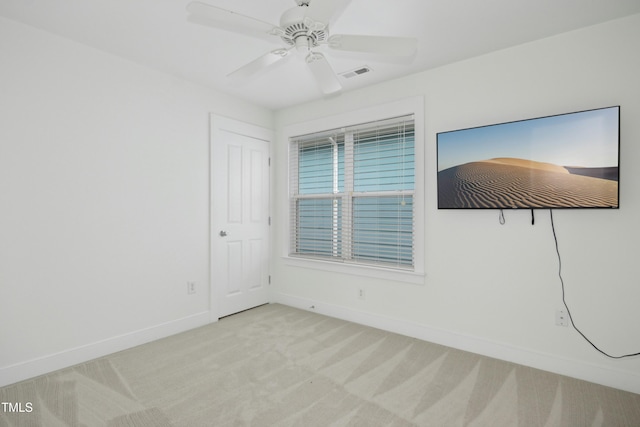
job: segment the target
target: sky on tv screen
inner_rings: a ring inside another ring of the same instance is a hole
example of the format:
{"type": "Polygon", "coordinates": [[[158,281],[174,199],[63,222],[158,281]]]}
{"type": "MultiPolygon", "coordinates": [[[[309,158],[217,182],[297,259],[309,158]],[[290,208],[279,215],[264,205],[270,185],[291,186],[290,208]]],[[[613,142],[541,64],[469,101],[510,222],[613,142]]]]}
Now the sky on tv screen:
{"type": "Polygon", "coordinates": [[[438,172],[451,167],[475,161],[506,157],[524,159],[570,167],[618,167],[618,106],[594,110],[461,130],[441,133],[438,134],[438,172]]]}

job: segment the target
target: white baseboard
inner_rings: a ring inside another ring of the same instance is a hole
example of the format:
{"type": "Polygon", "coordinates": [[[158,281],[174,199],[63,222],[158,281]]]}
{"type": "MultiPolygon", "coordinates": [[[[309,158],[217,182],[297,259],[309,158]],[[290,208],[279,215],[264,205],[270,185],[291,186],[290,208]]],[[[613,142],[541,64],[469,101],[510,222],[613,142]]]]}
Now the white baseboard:
{"type": "Polygon", "coordinates": [[[272,302],[310,311],[391,332],[458,349],[518,364],[631,392],[640,394],[640,374],[636,372],[615,370],[611,368],[569,359],[516,347],[434,328],[408,321],[369,313],[342,306],[334,305],[280,293],[272,293],[272,302]]]}
{"type": "Polygon", "coordinates": [[[205,325],[210,323],[210,312],[206,311],[176,320],[93,343],[8,366],[0,368],[0,387],[39,376],[50,372],[68,367],[117,352],[205,325]]]}

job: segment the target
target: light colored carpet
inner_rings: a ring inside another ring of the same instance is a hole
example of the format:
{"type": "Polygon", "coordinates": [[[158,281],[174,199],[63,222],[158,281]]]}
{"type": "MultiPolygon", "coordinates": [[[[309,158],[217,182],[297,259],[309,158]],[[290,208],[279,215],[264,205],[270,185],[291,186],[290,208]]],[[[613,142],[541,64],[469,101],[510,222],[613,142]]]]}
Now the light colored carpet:
{"type": "Polygon", "coordinates": [[[274,304],[260,307],[221,320],[217,323],[0,389],[0,402],[32,402],[33,412],[20,414],[0,412],[0,426],[147,426],[151,427],[236,426],[572,426],[640,426],[640,395],[593,384],[461,351],[280,305],[274,304]]]}

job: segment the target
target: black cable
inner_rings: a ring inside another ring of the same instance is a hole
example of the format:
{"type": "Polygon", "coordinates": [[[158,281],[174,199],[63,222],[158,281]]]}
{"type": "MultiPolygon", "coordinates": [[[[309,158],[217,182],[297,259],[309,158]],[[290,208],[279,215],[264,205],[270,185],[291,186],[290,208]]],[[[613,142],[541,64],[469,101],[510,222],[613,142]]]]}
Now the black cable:
{"type": "Polygon", "coordinates": [[[570,321],[574,329],[592,346],[599,352],[608,357],[614,359],[619,359],[636,356],[640,356],[640,352],[616,356],[611,355],[600,349],[577,327],[573,319],[565,298],[565,287],[562,275],[562,266],[561,259],[553,217],[553,211],[551,208],[550,211],[551,224],[558,260],[558,275],[560,280],[562,291],[562,301],[566,309],[570,321]]]}

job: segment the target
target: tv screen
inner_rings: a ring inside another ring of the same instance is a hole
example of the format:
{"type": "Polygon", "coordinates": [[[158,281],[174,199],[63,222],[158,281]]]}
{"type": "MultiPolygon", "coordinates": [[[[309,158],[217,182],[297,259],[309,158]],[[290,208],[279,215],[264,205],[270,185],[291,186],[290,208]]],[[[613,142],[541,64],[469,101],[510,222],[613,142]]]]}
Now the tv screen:
{"type": "Polygon", "coordinates": [[[619,208],[619,138],[620,106],[611,107],[437,133],[437,163],[438,209],[445,209],[619,208]]]}

